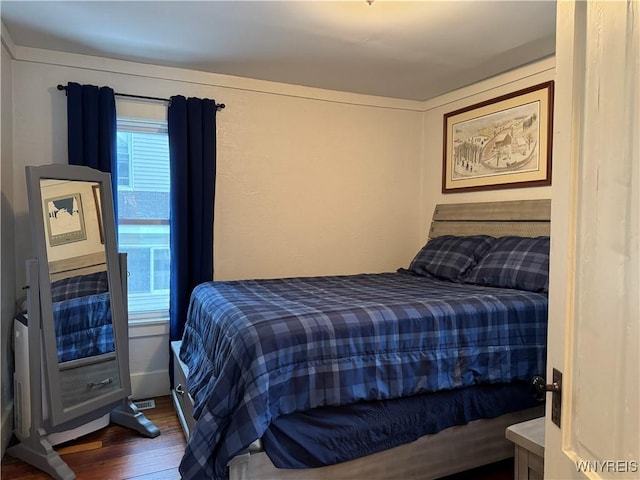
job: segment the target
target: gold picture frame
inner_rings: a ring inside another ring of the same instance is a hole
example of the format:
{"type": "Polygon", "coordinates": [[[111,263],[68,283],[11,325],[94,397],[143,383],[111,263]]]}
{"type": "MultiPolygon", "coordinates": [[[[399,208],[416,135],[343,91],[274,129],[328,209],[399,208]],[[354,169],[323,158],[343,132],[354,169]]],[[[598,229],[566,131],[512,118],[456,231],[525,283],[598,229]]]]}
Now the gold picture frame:
{"type": "Polygon", "coordinates": [[[452,193],[496,189],[542,186],[551,185],[551,163],[553,128],[553,102],[554,82],[550,81],[444,114],[443,168],[442,175],[442,193],[452,193]]]}

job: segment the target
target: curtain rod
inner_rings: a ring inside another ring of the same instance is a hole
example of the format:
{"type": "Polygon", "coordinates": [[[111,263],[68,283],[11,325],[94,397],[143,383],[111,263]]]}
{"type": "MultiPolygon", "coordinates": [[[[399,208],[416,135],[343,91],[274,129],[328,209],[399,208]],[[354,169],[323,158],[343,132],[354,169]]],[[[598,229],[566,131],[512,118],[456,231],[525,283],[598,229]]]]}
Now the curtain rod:
{"type": "MultiPolygon", "coordinates": [[[[137,95],[131,94],[127,94],[114,92],[115,97],[116,96],[141,99],[165,102],[170,102],[170,99],[158,97],[146,96],[137,95]]],[[[58,83],[57,89],[61,91],[64,90],[66,95],[67,86],[62,85],[58,83]]],[[[221,110],[225,108],[225,104],[216,104],[216,109],[221,110]]]]}

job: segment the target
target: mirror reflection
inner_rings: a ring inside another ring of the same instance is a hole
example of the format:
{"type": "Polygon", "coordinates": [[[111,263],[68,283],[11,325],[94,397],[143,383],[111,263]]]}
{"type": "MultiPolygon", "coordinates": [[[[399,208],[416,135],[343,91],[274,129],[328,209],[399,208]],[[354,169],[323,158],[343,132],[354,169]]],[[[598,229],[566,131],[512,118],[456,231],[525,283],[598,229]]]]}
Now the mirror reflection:
{"type": "Polygon", "coordinates": [[[115,349],[103,229],[102,220],[100,184],[94,182],[52,179],[41,179],[40,184],[46,240],[46,250],[49,268],[53,315],[55,327],[58,363],[78,361],[85,358],[114,353],[115,349]]]}

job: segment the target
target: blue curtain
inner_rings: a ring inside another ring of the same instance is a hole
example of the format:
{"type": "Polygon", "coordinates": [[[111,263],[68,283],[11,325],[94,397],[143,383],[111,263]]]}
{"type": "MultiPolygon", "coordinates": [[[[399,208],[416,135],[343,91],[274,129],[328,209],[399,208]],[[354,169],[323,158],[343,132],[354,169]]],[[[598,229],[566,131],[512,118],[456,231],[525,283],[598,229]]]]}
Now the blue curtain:
{"type": "Polygon", "coordinates": [[[116,142],[117,126],[114,90],[109,87],[100,87],[69,82],[67,86],[68,146],[68,162],[72,165],[83,165],[111,174],[113,194],[113,198],[117,199],[116,150],[116,142]]]}
{"type": "Polygon", "coordinates": [[[216,158],[216,105],[214,100],[173,96],[168,109],[168,128],[170,159],[171,195],[170,225],[171,229],[170,336],[171,341],[181,340],[191,292],[197,284],[213,279],[213,234],[216,158]]]}

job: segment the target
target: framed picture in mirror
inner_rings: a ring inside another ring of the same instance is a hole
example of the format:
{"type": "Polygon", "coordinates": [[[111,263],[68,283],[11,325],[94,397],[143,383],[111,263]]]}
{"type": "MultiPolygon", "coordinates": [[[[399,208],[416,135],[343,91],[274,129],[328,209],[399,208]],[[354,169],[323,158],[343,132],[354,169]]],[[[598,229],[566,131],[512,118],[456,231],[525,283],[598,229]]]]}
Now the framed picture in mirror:
{"type": "Polygon", "coordinates": [[[54,246],[86,240],[86,232],[80,192],[65,195],[49,198],[44,200],[47,214],[47,229],[49,245],[54,246]]]}

